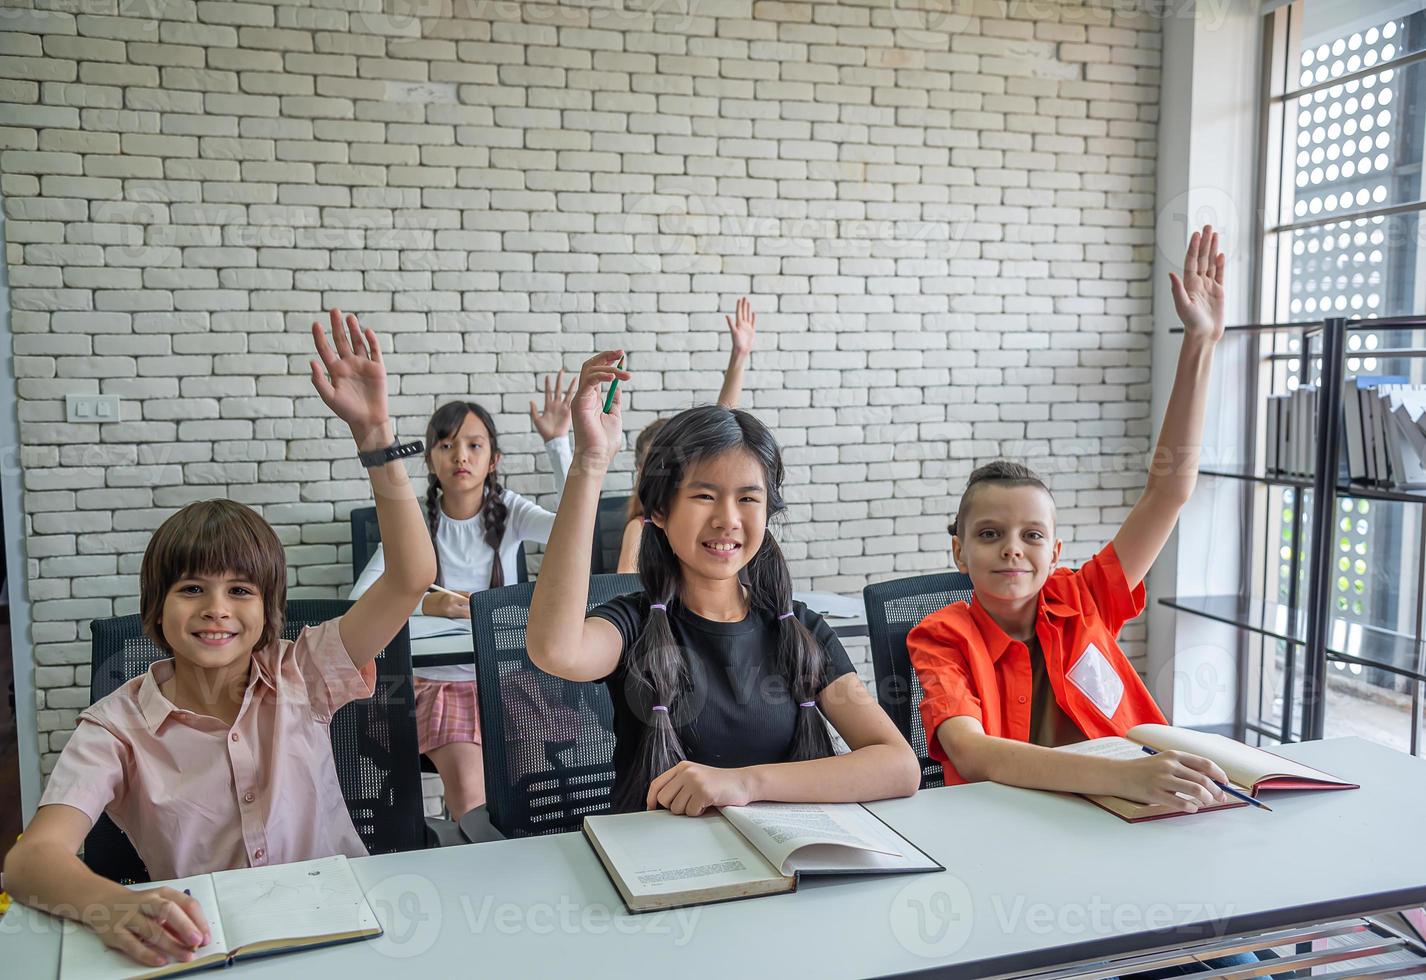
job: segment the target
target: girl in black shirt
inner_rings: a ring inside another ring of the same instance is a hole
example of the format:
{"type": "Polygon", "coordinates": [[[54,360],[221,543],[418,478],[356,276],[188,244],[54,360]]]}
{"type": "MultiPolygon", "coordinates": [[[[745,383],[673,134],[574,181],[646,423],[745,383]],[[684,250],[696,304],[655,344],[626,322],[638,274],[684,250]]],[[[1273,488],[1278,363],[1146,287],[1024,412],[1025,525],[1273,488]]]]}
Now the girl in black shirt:
{"type": "Polygon", "coordinates": [[[813,612],[792,601],[791,576],[767,521],[783,512],[781,452],[767,427],[746,412],[711,406],[687,410],[670,420],[650,446],[635,489],[647,521],[637,560],[644,592],[614,600],[585,616],[594,521],[603,478],[621,440],[621,414],[617,392],[610,413],[601,412],[601,384],[632,377],[616,366],[622,351],[600,353],[584,364],[574,405],[575,454],[532,602],[526,650],[540,669],[572,681],[606,681],[615,708],[615,809],[667,808],[676,813],[698,815],[708,807],[771,800],[795,802],[852,802],[912,794],[920,782],[919,764],[906,741],[860,682],[830,628],[813,612]],[[853,751],[834,756],[823,713],[853,751]]]}

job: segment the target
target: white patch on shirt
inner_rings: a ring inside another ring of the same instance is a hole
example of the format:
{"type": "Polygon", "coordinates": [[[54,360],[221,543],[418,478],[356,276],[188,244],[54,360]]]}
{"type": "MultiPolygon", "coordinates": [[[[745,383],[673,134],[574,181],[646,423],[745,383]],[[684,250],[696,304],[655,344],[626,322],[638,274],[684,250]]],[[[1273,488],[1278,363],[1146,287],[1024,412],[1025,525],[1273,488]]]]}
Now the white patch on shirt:
{"type": "Polygon", "coordinates": [[[1113,717],[1124,695],[1124,683],[1103,653],[1091,641],[1066,676],[1108,719],[1113,717]]]}

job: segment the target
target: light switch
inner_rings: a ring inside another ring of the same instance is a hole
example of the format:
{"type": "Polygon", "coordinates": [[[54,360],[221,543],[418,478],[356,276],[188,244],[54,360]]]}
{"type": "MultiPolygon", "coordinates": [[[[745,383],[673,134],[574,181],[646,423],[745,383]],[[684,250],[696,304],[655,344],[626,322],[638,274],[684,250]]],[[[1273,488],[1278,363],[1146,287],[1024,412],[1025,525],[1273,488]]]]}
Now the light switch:
{"type": "Polygon", "coordinates": [[[66,395],[66,420],[70,422],[88,422],[99,423],[121,421],[120,399],[118,395],[71,395],[66,395]]]}

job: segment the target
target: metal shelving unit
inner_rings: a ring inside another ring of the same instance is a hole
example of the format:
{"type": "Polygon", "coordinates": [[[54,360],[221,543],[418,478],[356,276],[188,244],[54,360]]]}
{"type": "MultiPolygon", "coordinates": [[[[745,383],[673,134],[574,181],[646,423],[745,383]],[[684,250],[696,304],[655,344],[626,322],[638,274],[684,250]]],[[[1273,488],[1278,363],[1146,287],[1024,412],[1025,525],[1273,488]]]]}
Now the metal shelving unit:
{"type": "MultiPolygon", "coordinates": [[[[1239,715],[1238,727],[1284,742],[1295,740],[1293,696],[1299,659],[1302,665],[1301,738],[1320,738],[1324,734],[1328,666],[1331,662],[1369,667],[1412,681],[1411,745],[1414,752],[1422,752],[1421,709],[1422,689],[1426,682],[1426,642],[1422,583],[1426,578],[1426,519],[1421,520],[1416,563],[1414,630],[1409,634],[1356,622],[1334,613],[1332,592],[1336,513],[1342,498],[1426,505],[1426,491],[1350,483],[1341,478],[1339,467],[1344,450],[1342,401],[1348,338],[1353,331],[1426,330],[1426,316],[1357,320],[1337,317],[1314,323],[1254,324],[1228,329],[1231,334],[1250,334],[1257,363],[1265,365],[1288,358],[1296,359],[1298,382],[1308,383],[1314,363],[1320,367],[1318,406],[1315,465],[1311,477],[1265,474],[1246,467],[1202,466],[1199,475],[1294,489],[1287,602],[1280,602],[1251,595],[1174,596],[1158,600],[1178,612],[1230,625],[1242,631],[1286,644],[1281,728],[1269,728],[1239,715]],[[1284,355],[1274,344],[1268,352],[1260,351],[1257,336],[1292,333],[1300,340],[1297,351],[1284,355]],[[1311,505],[1306,514],[1301,501],[1310,494],[1311,505]],[[1303,560],[1306,564],[1305,584],[1299,588],[1303,560]]],[[[1426,357],[1426,347],[1391,347],[1370,352],[1378,360],[1426,357]]],[[[1262,400],[1254,392],[1246,431],[1256,435],[1262,400]]],[[[1251,534],[1260,535],[1267,529],[1253,527],[1251,534]]]]}

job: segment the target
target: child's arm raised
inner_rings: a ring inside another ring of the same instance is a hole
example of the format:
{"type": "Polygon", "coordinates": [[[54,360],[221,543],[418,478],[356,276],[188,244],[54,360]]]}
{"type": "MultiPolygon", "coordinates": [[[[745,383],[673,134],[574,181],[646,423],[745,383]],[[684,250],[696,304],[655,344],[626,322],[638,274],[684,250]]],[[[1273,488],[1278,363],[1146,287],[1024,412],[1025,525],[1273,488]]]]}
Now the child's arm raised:
{"type": "Polygon", "coordinates": [[[62,803],[41,806],[5,860],[5,883],[10,894],[23,903],[82,923],[97,933],[105,944],[138,963],[155,967],[192,960],[194,951],[211,940],[210,928],[196,899],[172,888],[130,890],[91,871],[76,855],[93,825],[85,811],[62,803]]]}
{"type": "Polygon", "coordinates": [[[1176,309],[1185,329],[1177,369],[1156,449],[1151,459],[1145,490],[1112,542],[1130,589],[1138,587],[1170,536],[1181,511],[1195,487],[1200,455],[1213,351],[1224,330],[1224,255],[1218,251],[1218,236],[1207,226],[1193,235],[1186,251],[1182,279],[1169,273],[1176,309]]]}
{"type": "Polygon", "coordinates": [[[622,351],[607,351],[595,355],[583,364],[572,408],[576,450],[533,594],[525,643],[531,661],[544,672],[573,681],[595,680],[608,675],[617,665],[622,648],[622,637],[612,624],[600,618],[586,618],[593,535],[601,487],[610,462],[619,449],[621,436],[620,392],[616,392],[610,413],[604,413],[600,391],[601,383],[630,380],[632,374],[617,367],[622,351]]]}
{"type": "Polygon", "coordinates": [[[725,372],[723,385],[717,403],[726,408],[736,408],[740,399],[746,367],[754,341],[756,316],[752,311],[749,300],[744,296],[738,300],[736,307],[736,317],[726,317],[732,340],[732,347],[729,364],[725,372]]]}
{"type": "MultiPolygon", "coordinates": [[[[437,573],[434,551],[426,525],[402,461],[394,460],[369,468],[386,565],[381,575],[340,620],[341,639],[355,666],[363,667],[376,658],[421,602],[437,573]]],[[[330,311],[332,338],[330,345],[321,324],[314,322],[311,329],[319,359],[311,361],[312,383],[327,406],[348,425],[360,453],[387,448],[395,442],[394,427],[388,416],[386,373],[375,331],[362,329],[355,315],[344,316],[335,308],[330,311]]]]}

